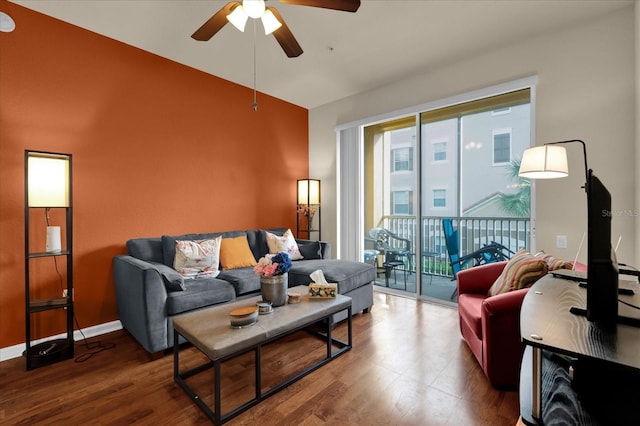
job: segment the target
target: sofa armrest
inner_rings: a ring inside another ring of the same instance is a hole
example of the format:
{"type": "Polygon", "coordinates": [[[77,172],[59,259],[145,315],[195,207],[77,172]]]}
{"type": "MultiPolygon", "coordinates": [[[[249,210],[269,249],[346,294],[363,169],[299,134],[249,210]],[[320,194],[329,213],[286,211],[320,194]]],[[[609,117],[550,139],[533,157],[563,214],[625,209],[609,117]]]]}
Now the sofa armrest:
{"type": "Polygon", "coordinates": [[[507,262],[496,262],[465,269],[457,273],[457,283],[459,295],[467,293],[476,294],[487,294],[492,285],[502,272],[507,262]]]}
{"type": "Polygon", "coordinates": [[[118,313],[121,323],[148,352],[154,353],[167,348],[168,321],[166,311],[167,290],[161,273],[156,265],[127,255],[118,255],[113,259],[114,280],[118,313]]]}

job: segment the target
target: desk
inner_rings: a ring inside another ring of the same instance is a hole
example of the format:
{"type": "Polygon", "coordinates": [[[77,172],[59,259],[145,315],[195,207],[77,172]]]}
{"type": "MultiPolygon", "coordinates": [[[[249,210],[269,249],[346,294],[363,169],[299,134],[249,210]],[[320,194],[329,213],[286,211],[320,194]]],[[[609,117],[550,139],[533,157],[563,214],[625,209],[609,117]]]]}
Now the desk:
{"type": "MultiPolygon", "coordinates": [[[[640,370],[640,329],[626,325],[617,325],[611,330],[605,330],[581,316],[576,316],[569,311],[572,306],[586,307],[586,290],[579,287],[577,282],[562,279],[547,275],[535,283],[525,297],[521,309],[521,337],[525,344],[531,347],[530,361],[525,358],[521,372],[521,413],[524,421],[528,424],[536,424],[541,417],[542,369],[542,349],[580,359],[603,361],[612,367],[629,368],[631,372],[640,370]],[[531,386],[526,390],[529,376],[531,386]],[[527,393],[531,399],[527,402],[527,393]]],[[[619,296],[620,300],[640,306],[640,286],[635,284],[619,286],[633,288],[636,294],[632,296],[619,296]]],[[[619,303],[619,315],[634,317],[640,316],[639,311],[619,303]]]]}

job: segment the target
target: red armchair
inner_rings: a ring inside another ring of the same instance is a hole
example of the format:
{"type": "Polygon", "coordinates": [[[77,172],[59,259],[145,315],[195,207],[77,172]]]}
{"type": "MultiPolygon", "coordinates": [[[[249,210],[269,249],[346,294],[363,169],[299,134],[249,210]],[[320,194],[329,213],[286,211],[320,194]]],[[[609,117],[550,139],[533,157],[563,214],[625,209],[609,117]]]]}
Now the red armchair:
{"type": "Polygon", "coordinates": [[[461,271],[457,274],[459,322],[462,335],[492,385],[497,388],[513,389],[518,387],[521,361],[524,348],[520,335],[520,308],[527,289],[516,290],[494,296],[488,297],[488,290],[501,273],[507,261],[483,265],[461,271]]]}

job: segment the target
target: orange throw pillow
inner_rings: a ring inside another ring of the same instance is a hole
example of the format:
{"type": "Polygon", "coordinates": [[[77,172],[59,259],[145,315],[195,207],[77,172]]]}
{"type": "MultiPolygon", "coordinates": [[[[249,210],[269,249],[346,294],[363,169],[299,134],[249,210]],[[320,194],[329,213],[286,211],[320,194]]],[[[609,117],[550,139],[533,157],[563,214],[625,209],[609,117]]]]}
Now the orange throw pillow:
{"type": "Polygon", "coordinates": [[[233,238],[223,238],[221,242],[220,253],[220,262],[223,269],[233,269],[245,267],[254,267],[257,263],[249,246],[246,235],[233,238]]]}

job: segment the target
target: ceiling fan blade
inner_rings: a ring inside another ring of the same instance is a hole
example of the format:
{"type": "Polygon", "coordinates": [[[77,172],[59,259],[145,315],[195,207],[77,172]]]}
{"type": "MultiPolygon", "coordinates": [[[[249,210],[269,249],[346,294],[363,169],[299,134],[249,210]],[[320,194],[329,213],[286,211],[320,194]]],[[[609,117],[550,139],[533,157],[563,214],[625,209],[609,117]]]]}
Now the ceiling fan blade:
{"type": "Polygon", "coordinates": [[[313,7],[324,8],[341,11],[353,12],[357,11],[360,5],[361,1],[359,0],[280,0],[281,3],[287,4],[307,6],[313,7]]]}
{"type": "Polygon", "coordinates": [[[231,1],[224,6],[207,21],[195,32],[191,36],[193,39],[201,41],[207,41],[210,39],[220,30],[226,25],[228,21],[226,17],[232,12],[234,8],[242,3],[235,1],[231,1]]]}
{"type": "Polygon", "coordinates": [[[267,7],[266,9],[271,11],[282,26],[272,33],[288,57],[298,57],[304,52],[276,8],[272,7],[267,7]]]}

